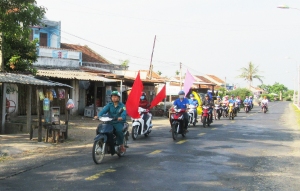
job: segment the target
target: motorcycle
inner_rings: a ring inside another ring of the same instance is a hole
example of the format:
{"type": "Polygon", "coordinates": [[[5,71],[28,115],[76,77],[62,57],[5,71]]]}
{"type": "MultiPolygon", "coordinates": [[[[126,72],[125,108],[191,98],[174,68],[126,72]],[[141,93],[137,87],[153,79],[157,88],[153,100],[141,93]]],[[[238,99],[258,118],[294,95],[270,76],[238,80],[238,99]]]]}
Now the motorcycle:
{"type": "Polygon", "coordinates": [[[262,109],[263,113],[266,113],[267,111],[267,105],[263,103],[262,104],[262,109]]]}
{"type": "Polygon", "coordinates": [[[171,119],[172,123],[171,124],[172,130],[172,134],[173,140],[176,140],[179,133],[180,134],[184,137],[186,136],[186,132],[184,126],[185,128],[184,117],[184,113],[187,111],[184,109],[178,109],[175,108],[171,109],[171,119]]]}
{"type": "Polygon", "coordinates": [[[244,103],[244,109],[246,113],[248,113],[250,109],[250,107],[248,103],[244,103]]]}
{"type": "Polygon", "coordinates": [[[150,114],[148,109],[145,109],[139,106],[138,111],[140,114],[140,118],[137,119],[131,118],[132,120],[132,136],[133,140],[136,140],[139,134],[140,135],[144,135],[146,137],[151,133],[152,125],[152,115],[150,114]],[[144,115],[148,115],[149,117],[145,123],[144,119],[144,115]],[[144,127],[147,126],[147,128],[144,127]]]}
{"type": "Polygon", "coordinates": [[[197,107],[193,105],[189,105],[188,115],[189,117],[189,125],[193,124],[194,127],[196,124],[196,117],[194,116],[194,112],[196,108],[197,107]]]}
{"type": "Polygon", "coordinates": [[[236,104],[235,103],[234,111],[234,115],[236,118],[238,111],[239,113],[240,107],[240,106],[236,104]]]}
{"type": "Polygon", "coordinates": [[[230,120],[234,120],[234,114],[235,116],[234,111],[234,107],[233,103],[229,103],[229,107],[228,112],[229,118],[230,120]]]}
{"type": "Polygon", "coordinates": [[[221,105],[215,104],[215,108],[214,108],[216,112],[216,116],[214,117],[219,120],[220,120],[220,118],[222,115],[222,110],[220,106],[221,105]]]}
{"type": "Polygon", "coordinates": [[[212,122],[212,117],[210,113],[209,112],[209,108],[211,107],[206,106],[202,106],[203,110],[201,118],[202,124],[203,122],[203,127],[210,126],[210,125],[212,122]]]}
{"type": "Polygon", "coordinates": [[[226,104],[222,104],[222,115],[224,118],[228,116],[228,106],[227,108],[226,104]]]}
{"type": "MultiPolygon", "coordinates": [[[[126,152],[121,152],[120,147],[116,142],[116,135],[115,130],[112,124],[109,124],[109,121],[115,120],[117,120],[112,118],[106,117],[101,117],[98,119],[104,123],[99,124],[96,131],[96,136],[94,139],[94,141],[92,153],[93,160],[96,164],[100,164],[104,158],[105,154],[109,154],[113,155],[116,154],[120,157],[124,155],[125,153],[126,152]]],[[[128,129],[129,125],[128,123],[124,123],[124,126],[122,131],[123,133],[124,138],[123,145],[128,148],[127,143],[129,135],[128,129]]]]}

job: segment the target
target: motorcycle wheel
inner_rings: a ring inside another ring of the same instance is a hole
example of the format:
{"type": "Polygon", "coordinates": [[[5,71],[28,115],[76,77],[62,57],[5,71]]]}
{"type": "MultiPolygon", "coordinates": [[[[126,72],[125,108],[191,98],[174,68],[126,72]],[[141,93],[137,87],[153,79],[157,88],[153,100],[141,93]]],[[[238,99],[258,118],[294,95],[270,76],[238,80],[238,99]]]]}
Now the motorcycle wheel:
{"type": "Polygon", "coordinates": [[[206,119],[208,118],[203,116],[202,119],[203,127],[206,127],[206,119]]]}
{"type": "Polygon", "coordinates": [[[173,140],[176,140],[178,135],[177,130],[176,132],[177,127],[179,124],[178,123],[174,123],[172,126],[172,134],[173,140]]]}
{"type": "Polygon", "coordinates": [[[224,110],[222,113],[223,118],[225,118],[226,113],[225,112],[224,110]]]}
{"type": "Polygon", "coordinates": [[[133,126],[132,129],[132,136],[133,140],[136,140],[138,136],[138,126],[133,126]]]}
{"type": "Polygon", "coordinates": [[[103,139],[98,140],[100,141],[95,141],[93,145],[92,155],[93,159],[93,160],[96,164],[100,164],[102,161],[105,155],[105,153],[106,147],[105,149],[106,144],[104,143],[103,139]],[[103,149],[104,151],[104,153],[102,153],[102,151],[103,149]],[[104,146],[104,149],[103,148],[104,146]]]}
{"type": "Polygon", "coordinates": [[[263,108],[263,112],[266,113],[266,108],[263,108]]]}

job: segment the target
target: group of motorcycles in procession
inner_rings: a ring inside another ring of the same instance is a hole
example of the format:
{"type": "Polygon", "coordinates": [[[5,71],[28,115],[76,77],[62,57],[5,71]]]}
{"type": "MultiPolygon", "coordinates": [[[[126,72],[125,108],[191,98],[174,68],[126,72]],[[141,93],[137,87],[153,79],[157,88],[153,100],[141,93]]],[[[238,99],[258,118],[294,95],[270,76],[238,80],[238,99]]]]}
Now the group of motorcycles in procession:
{"type": "MultiPolygon", "coordinates": [[[[169,117],[171,128],[172,137],[175,141],[180,133],[184,137],[186,136],[188,126],[196,126],[198,119],[197,115],[199,109],[202,109],[200,116],[203,127],[210,126],[213,122],[213,118],[220,121],[221,117],[233,120],[241,109],[241,105],[244,104],[244,110],[247,114],[253,107],[252,97],[248,97],[242,102],[237,95],[236,100],[232,95],[230,100],[226,95],[222,101],[219,95],[214,102],[208,94],[206,94],[204,99],[200,105],[195,98],[195,94],[190,94],[190,99],[185,98],[185,93],[180,90],[178,99],[174,101],[173,105],[169,111],[169,117]]],[[[124,155],[128,147],[127,143],[129,136],[129,125],[126,121],[126,115],[124,122],[124,115],[121,120],[120,114],[122,116],[126,110],[123,104],[119,101],[120,108],[116,107],[117,110],[104,108],[95,118],[99,118],[99,120],[103,122],[99,124],[96,131],[96,136],[94,140],[93,150],[92,154],[94,162],[97,164],[101,163],[106,153],[112,155],[117,154],[119,157],[124,155]],[[119,134],[117,133],[117,129],[115,124],[123,124],[119,129],[119,134]],[[113,116],[105,116],[103,114],[108,112],[113,113],[113,116]],[[121,144],[118,140],[118,135],[123,137],[121,144]],[[117,121],[123,121],[120,123],[117,121]]],[[[132,122],[131,129],[131,135],[133,140],[136,140],[139,135],[149,136],[152,130],[152,115],[149,109],[149,103],[146,99],[146,95],[143,91],[142,93],[138,110],[140,117],[138,118],[131,118],[132,122]]],[[[268,101],[265,97],[261,104],[262,110],[265,114],[268,109],[267,107],[268,101]]],[[[115,92],[116,97],[120,97],[118,92],[115,92]]]]}

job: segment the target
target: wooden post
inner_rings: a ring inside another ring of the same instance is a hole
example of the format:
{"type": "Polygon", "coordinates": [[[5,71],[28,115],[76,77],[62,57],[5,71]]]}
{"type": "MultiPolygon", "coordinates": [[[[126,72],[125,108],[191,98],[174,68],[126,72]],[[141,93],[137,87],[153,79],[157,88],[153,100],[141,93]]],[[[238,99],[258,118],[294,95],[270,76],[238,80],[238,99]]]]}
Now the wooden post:
{"type": "MultiPolygon", "coordinates": [[[[27,93],[26,100],[27,98],[26,105],[27,121],[27,133],[28,131],[31,132],[32,128],[32,124],[31,120],[32,122],[31,115],[31,107],[32,103],[31,105],[32,99],[32,87],[30,84],[27,89],[27,93]]],[[[32,137],[29,138],[32,139],[32,137]]],[[[38,97],[37,98],[38,100],[38,97]]]]}
{"type": "MultiPolygon", "coordinates": [[[[64,139],[67,139],[68,137],[68,128],[69,114],[69,110],[65,107],[65,120],[66,130],[64,134],[64,139]]],[[[67,97],[65,99],[65,105],[66,107],[66,104],[69,98],[69,90],[70,89],[66,88],[65,94],[67,97]]]]}
{"type": "Polygon", "coordinates": [[[42,119],[41,110],[41,106],[39,98],[39,95],[38,88],[36,88],[37,102],[37,109],[38,125],[38,142],[41,142],[42,140],[42,119]]]}
{"type": "Polygon", "coordinates": [[[5,122],[6,118],[5,120],[6,114],[6,85],[7,85],[6,83],[2,83],[2,114],[1,129],[1,134],[4,134],[5,132],[5,122]]]}

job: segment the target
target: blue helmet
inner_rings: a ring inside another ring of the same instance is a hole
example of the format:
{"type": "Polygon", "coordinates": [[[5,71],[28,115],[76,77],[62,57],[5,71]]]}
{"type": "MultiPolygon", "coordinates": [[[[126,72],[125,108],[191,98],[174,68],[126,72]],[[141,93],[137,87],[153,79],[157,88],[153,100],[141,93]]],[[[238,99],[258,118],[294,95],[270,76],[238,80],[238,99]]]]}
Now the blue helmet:
{"type": "Polygon", "coordinates": [[[179,95],[185,95],[185,92],[182,90],[180,90],[178,94],[179,95]]]}

